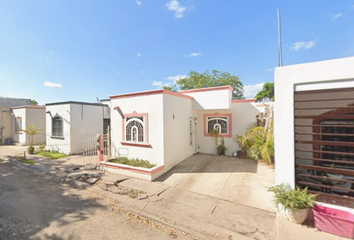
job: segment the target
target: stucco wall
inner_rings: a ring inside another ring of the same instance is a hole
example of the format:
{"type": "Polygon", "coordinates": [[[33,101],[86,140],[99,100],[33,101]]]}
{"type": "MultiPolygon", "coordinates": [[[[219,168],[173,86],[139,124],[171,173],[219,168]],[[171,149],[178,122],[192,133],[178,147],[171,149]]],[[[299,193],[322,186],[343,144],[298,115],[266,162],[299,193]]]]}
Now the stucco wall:
{"type": "Polygon", "coordinates": [[[193,117],[192,104],[192,100],[169,95],[163,95],[163,117],[164,121],[163,125],[164,131],[164,150],[165,172],[167,171],[177,164],[193,154],[193,145],[190,145],[190,118],[193,117]]]}
{"type": "Polygon", "coordinates": [[[6,139],[11,138],[12,138],[12,130],[13,126],[12,125],[13,123],[12,118],[13,118],[11,110],[9,107],[0,107],[0,128],[2,128],[2,136],[0,133],[0,144],[5,144],[6,139]]]}
{"type": "Polygon", "coordinates": [[[61,104],[59,105],[47,105],[46,108],[46,143],[47,147],[49,150],[58,151],[68,154],[72,151],[70,151],[71,137],[70,133],[71,123],[71,119],[70,104],[61,104]],[[63,118],[63,138],[53,137],[52,134],[52,118],[57,114],[63,118]]]}
{"type": "Polygon", "coordinates": [[[104,113],[108,107],[103,105],[101,106],[94,105],[76,104],[70,104],[71,122],[71,153],[81,153],[83,150],[83,138],[103,133],[103,119],[104,113]]]}
{"type": "Polygon", "coordinates": [[[163,94],[154,94],[152,95],[146,95],[122,98],[115,98],[111,99],[111,134],[113,147],[112,151],[114,155],[126,156],[129,158],[137,158],[147,160],[154,164],[160,165],[164,164],[164,155],[163,112],[163,94]],[[134,112],[139,113],[148,113],[148,135],[147,142],[152,146],[150,147],[132,146],[122,145],[123,137],[123,120],[122,122],[123,116],[120,114],[131,114],[134,112]],[[113,109],[119,106],[119,110],[113,109]]]}
{"type": "Polygon", "coordinates": [[[224,138],[226,149],[227,147],[226,155],[232,155],[233,152],[240,150],[240,148],[235,138],[237,134],[241,134],[245,133],[248,129],[252,127],[256,121],[256,115],[261,112],[260,107],[256,107],[256,104],[248,102],[242,102],[238,103],[231,103],[231,110],[216,110],[202,111],[198,111],[198,140],[200,148],[200,152],[205,153],[212,154],[216,154],[216,149],[214,141],[214,137],[210,136],[205,136],[206,130],[204,124],[204,114],[211,114],[218,113],[222,114],[225,113],[227,114],[232,113],[232,129],[231,136],[224,138]]]}
{"type": "Polygon", "coordinates": [[[13,112],[12,125],[13,132],[12,135],[12,139],[14,142],[15,143],[19,143],[22,145],[27,145],[27,140],[26,133],[22,132],[15,132],[16,117],[20,117],[21,119],[21,126],[18,127],[21,129],[26,129],[27,124],[28,126],[26,115],[26,110],[25,108],[21,108],[19,109],[13,109],[12,112],[13,112]]]}
{"type": "Polygon", "coordinates": [[[276,99],[274,111],[275,120],[274,124],[275,144],[275,161],[276,183],[286,182],[294,186],[295,184],[294,131],[294,93],[295,89],[301,91],[319,89],[344,88],[354,86],[354,57],[317,62],[280,67],[276,68],[274,77],[275,83],[275,99],[276,99]]]}
{"type": "Polygon", "coordinates": [[[232,88],[228,86],[223,86],[225,87],[212,88],[205,90],[206,89],[200,90],[202,89],[193,90],[181,91],[182,94],[193,97],[193,105],[192,105],[194,110],[200,110],[205,109],[203,110],[216,109],[229,109],[230,107],[231,100],[232,96],[232,88]]]}
{"type": "MultiPolygon", "coordinates": [[[[33,144],[38,144],[45,143],[46,139],[46,123],[45,108],[26,108],[26,127],[32,125],[36,126],[34,127],[36,128],[40,128],[39,134],[36,134],[33,138],[33,144]]],[[[29,144],[29,139],[27,138],[26,146],[27,145],[29,144]]]]}

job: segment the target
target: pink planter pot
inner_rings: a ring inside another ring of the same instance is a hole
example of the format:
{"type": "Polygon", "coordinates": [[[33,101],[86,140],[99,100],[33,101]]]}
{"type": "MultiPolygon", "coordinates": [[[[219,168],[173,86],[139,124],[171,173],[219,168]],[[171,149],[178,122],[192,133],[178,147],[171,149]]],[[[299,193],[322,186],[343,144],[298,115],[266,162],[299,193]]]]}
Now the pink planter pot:
{"type": "Polygon", "coordinates": [[[314,220],[315,226],[318,230],[339,236],[354,239],[354,213],[348,209],[347,211],[343,208],[328,204],[321,204],[319,203],[314,205],[313,210],[314,220]]]}

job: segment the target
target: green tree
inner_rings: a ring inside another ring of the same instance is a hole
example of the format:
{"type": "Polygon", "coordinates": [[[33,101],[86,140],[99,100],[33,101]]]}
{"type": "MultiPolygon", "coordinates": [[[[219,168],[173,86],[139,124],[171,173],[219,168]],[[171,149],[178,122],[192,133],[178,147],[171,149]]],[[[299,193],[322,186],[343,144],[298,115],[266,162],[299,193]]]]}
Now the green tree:
{"type": "Polygon", "coordinates": [[[21,132],[23,132],[27,134],[29,138],[29,143],[30,143],[28,148],[28,152],[31,154],[33,154],[34,149],[33,144],[33,140],[34,136],[40,133],[41,131],[41,129],[39,128],[35,128],[35,125],[31,125],[26,128],[28,129],[22,129],[21,132]]]}
{"type": "Polygon", "coordinates": [[[173,86],[162,86],[162,89],[171,91],[176,92],[177,92],[177,86],[175,85],[173,86]]]}
{"type": "Polygon", "coordinates": [[[38,102],[35,100],[31,100],[31,105],[38,105],[38,102]]]}
{"type": "Polygon", "coordinates": [[[260,102],[266,99],[270,99],[270,100],[274,101],[274,83],[270,83],[268,82],[264,84],[262,90],[258,92],[256,96],[255,97],[257,102],[260,102]]]}
{"type": "Polygon", "coordinates": [[[195,71],[190,71],[189,76],[185,78],[181,79],[177,81],[175,86],[171,87],[172,90],[178,87],[182,90],[186,90],[202,88],[222,86],[229,85],[233,88],[232,95],[233,99],[240,99],[244,98],[243,83],[239,79],[239,77],[229,74],[231,73],[214,70],[211,73],[207,70],[202,73],[199,73],[195,71]]]}

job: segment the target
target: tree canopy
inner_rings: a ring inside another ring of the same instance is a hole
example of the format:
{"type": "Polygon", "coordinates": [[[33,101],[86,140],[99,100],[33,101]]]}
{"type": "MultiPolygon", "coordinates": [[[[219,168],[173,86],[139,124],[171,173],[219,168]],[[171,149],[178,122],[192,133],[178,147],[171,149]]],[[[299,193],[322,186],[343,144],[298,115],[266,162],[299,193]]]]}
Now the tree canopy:
{"type": "Polygon", "coordinates": [[[244,98],[243,83],[238,79],[240,78],[229,73],[216,70],[212,70],[212,73],[207,70],[202,73],[199,73],[195,71],[190,71],[187,77],[176,81],[176,85],[169,87],[162,87],[165,89],[173,91],[176,91],[177,87],[181,90],[187,90],[201,88],[213,87],[229,85],[233,88],[232,95],[233,99],[240,99],[244,98]]]}
{"type": "Polygon", "coordinates": [[[268,99],[272,101],[274,101],[274,83],[270,83],[268,82],[264,84],[262,90],[258,92],[256,96],[255,97],[257,102],[260,102],[264,100],[268,99]]]}
{"type": "Polygon", "coordinates": [[[38,102],[37,101],[32,99],[31,101],[31,105],[38,105],[38,102]]]}

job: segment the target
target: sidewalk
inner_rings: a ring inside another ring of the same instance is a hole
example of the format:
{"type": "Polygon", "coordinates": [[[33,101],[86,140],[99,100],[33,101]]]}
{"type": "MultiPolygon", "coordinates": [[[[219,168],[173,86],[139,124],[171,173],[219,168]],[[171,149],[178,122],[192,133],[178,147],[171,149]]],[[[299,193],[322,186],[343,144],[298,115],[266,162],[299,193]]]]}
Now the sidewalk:
{"type": "MultiPolygon", "coordinates": [[[[155,182],[150,182],[106,172],[105,173],[95,170],[83,170],[83,158],[79,156],[71,156],[57,160],[51,160],[36,156],[27,156],[38,163],[34,165],[26,165],[8,158],[9,163],[18,165],[25,169],[59,181],[70,182],[73,178],[79,188],[89,188],[116,200],[129,210],[163,224],[191,234],[201,239],[248,239],[271,240],[300,239],[304,240],[315,239],[326,239],[333,240],[344,239],[325,233],[319,232],[312,228],[291,223],[278,217],[272,212],[251,207],[223,199],[224,195],[220,193],[217,197],[207,195],[208,191],[204,190],[204,194],[192,191],[194,185],[190,186],[197,175],[188,175],[192,170],[203,166],[206,160],[199,162],[193,162],[194,166],[189,166],[190,171],[183,172],[178,167],[155,182]],[[82,176],[86,176],[85,182],[90,178],[97,182],[93,185],[75,180],[75,178],[82,180],[82,176]],[[127,189],[134,189],[138,197],[128,197],[127,189]],[[99,181],[94,179],[100,177],[99,181]]],[[[218,180],[215,173],[210,181],[214,182],[218,180]]]]}

